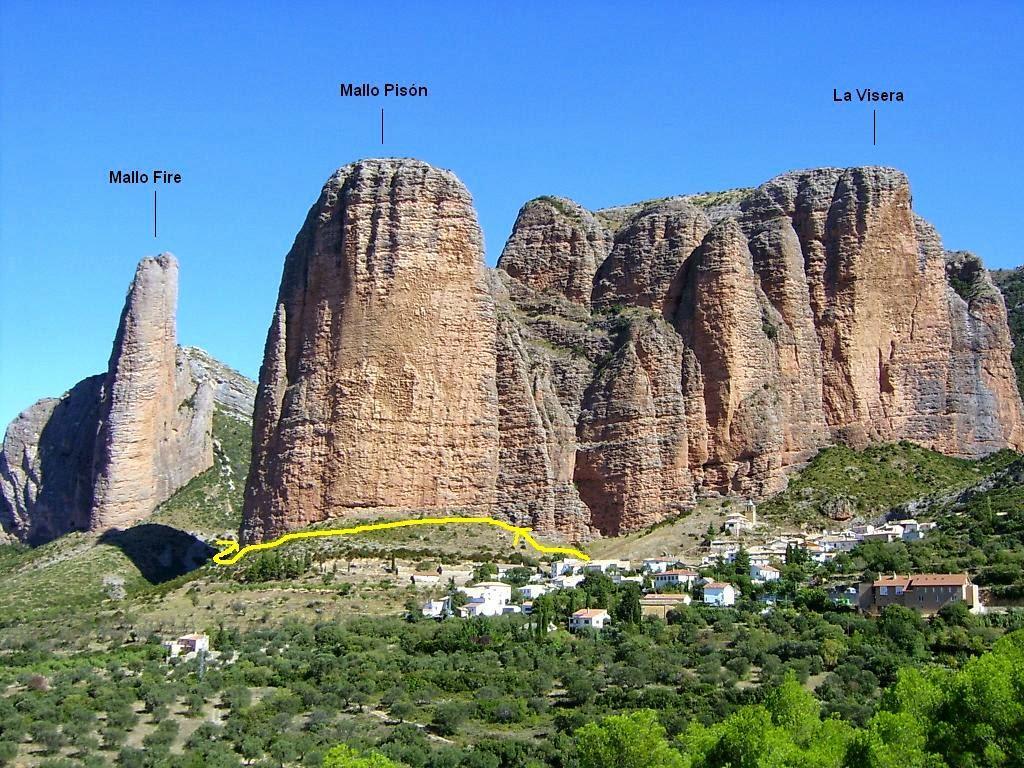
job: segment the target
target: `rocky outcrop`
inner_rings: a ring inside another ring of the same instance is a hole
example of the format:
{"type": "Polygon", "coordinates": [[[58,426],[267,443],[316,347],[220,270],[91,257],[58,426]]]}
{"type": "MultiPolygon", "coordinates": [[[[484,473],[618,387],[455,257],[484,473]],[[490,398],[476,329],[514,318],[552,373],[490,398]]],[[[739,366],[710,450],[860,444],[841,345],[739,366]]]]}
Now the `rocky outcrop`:
{"type": "Polygon", "coordinates": [[[887,168],[822,169],[784,174],[755,189],[680,197],[592,212],[565,198],[539,198],[523,206],[494,273],[485,284],[476,222],[466,191],[451,175],[414,161],[378,160],[347,166],[328,182],[288,255],[261,376],[243,536],[251,541],[363,507],[486,510],[542,532],[577,537],[628,532],[671,516],[709,493],[760,497],[784,487],[787,475],[825,445],[908,440],[958,456],[979,456],[1003,447],[1024,447],[1024,416],[1011,364],[1005,307],[975,258],[945,252],[935,231],[912,212],[909,184],[903,174],[887,168]]]}
{"type": "Polygon", "coordinates": [[[32,544],[48,541],[69,531],[88,529],[93,496],[92,463],[104,376],[98,375],[82,380],[61,397],[42,399],[21,413],[7,427],[0,456],[0,528],[13,538],[32,544]]]}
{"type": "Polygon", "coordinates": [[[612,244],[612,234],[588,211],[578,204],[565,198],[541,197],[529,202],[520,210],[511,235],[502,252],[500,266],[507,274],[537,294],[552,294],[584,307],[590,306],[595,272],[607,256],[612,244]]]}
{"type": "Polygon", "coordinates": [[[640,209],[616,234],[610,255],[600,266],[593,285],[594,305],[601,310],[618,306],[643,306],[663,312],[671,298],[671,287],[684,262],[701,242],[711,226],[708,218],[701,210],[684,198],[672,198],[640,209]]]}
{"type": "Polygon", "coordinates": [[[286,259],[277,306],[269,333],[254,414],[253,458],[247,486],[243,535],[246,540],[267,538],[293,527],[367,506],[426,510],[457,509],[489,514],[494,503],[498,461],[498,407],[495,377],[495,310],[483,263],[482,239],[468,191],[454,175],[415,160],[365,160],[341,169],[326,183],[286,259]]]}
{"type": "MultiPolygon", "coordinates": [[[[519,330],[538,338],[534,361],[555,360],[570,349],[582,357],[589,380],[578,401],[562,403],[564,413],[577,413],[574,484],[590,515],[583,521],[604,534],[628,531],[658,521],[704,494],[766,495],[785,486],[786,475],[831,442],[854,444],[907,439],[952,454],[974,458],[1002,447],[1022,447],[1021,405],[1011,366],[1005,311],[984,270],[965,257],[946,254],[935,232],[912,213],[908,180],[892,168],[823,169],[785,174],[753,190],[677,198],[595,212],[594,218],[614,234],[613,248],[596,271],[589,314],[571,317],[549,288],[560,280],[549,274],[544,292],[514,280],[511,295],[519,330]],[[604,339],[600,344],[581,344],[583,327],[604,339]]],[[[534,271],[545,273],[543,253],[536,251],[534,271]]],[[[543,243],[547,238],[532,226],[531,240],[543,243]]],[[[561,438],[564,453],[574,450],[561,438]]]]}
{"type": "Polygon", "coordinates": [[[126,299],[106,374],[85,379],[60,398],[41,400],[17,417],[7,429],[0,459],[0,524],[8,535],[33,544],[44,542],[73,530],[106,530],[130,525],[145,517],[179,488],[213,464],[212,425],[214,408],[221,408],[248,419],[255,385],[199,349],[177,347],[175,327],[178,265],[173,256],[164,254],[141,260],[126,299]]]}

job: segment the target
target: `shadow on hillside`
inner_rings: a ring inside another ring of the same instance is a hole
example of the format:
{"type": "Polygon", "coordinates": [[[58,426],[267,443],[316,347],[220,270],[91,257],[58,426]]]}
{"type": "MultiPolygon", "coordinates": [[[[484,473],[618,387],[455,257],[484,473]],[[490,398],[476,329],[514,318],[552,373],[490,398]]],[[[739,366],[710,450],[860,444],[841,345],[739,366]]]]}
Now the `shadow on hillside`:
{"type": "Polygon", "coordinates": [[[100,536],[99,543],[117,547],[128,557],[149,583],[154,584],[165,582],[194,570],[210,560],[216,550],[201,540],[184,531],[163,524],[146,523],[124,530],[109,531],[100,536]]]}

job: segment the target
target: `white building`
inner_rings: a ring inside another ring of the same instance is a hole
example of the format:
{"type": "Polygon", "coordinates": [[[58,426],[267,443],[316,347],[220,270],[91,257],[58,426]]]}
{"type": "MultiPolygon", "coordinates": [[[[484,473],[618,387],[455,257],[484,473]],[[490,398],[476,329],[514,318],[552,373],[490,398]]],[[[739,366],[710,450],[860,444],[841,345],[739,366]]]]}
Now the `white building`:
{"type": "Polygon", "coordinates": [[[862,541],[861,537],[854,533],[848,532],[849,533],[829,534],[823,536],[818,539],[818,543],[822,551],[830,553],[850,552],[862,541]]]}
{"type": "Polygon", "coordinates": [[[731,606],[735,604],[736,596],[736,590],[730,583],[716,582],[711,581],[705,584],[703,588],[703,602],[708,605],[723,606],[731,606]]]}
{"type": "Polygon", "coordinates": [[[533,600],[549,591],[550,587],[548,585],[531,583],[518,587],[518,591],[524,599],[533,600]]]}
{"type": "Polygon", "coordinates": [[[781,577],[781,573],[779,569],[771,565],[766,564],[762,565],[751,563],[750,568],[750,576],[752,580],[763,582],[768,582],[777,580],[781,577]]]}
{"type": "Polygon", "coordinates": [[[627,571],[630,569],[630,560],[624,560],[606,559],[608,560],[592,560],[586,563],[582,566],[584,571],[607,573],[612,570],[627,571]]]}
{"type": "Polygon", "coordinates": [[[460,608],[460,613],[465,616],[497,616],[502,614],[511,600],[513,586],[500,582],[481,582],[472,586],[459,588],[467,597],[470,601],[460,608]]]}
{"type": "Polygon", "coordinates": [[[446,609],[447,599],[442,600],[430,600],[422,608],[421,612],[424,617],[431,618],[440,618],[445,615],[446,609]]]}
{"type": "Polygon", "coordinates": [[[620,572],[616,572],[611,573],[611,578],[614,584],[635,583],[642,586],[644,578],[642,575],[624,575],[620,572]]]}
{"type": "Polygon", "coordinates": [[[209,652],[209,638],[206,634],[196,633],[192,633],[181,636],[175,640],[171,641],[164,641],[163,645],[167,651],[170,658],[176,658],[182,654],[187,658],[200,652],[209,652]]]}
{"type": "Polygon", "coordinates": [[[576,587],[584,580],[584,576],[578,574],[576,575],[563,575],[552,579],[551,584],[555,589],[568,589],[576,587]]]}
{"type": "Polygon", "coordinates": [[[477,599],[482,599],[500,603],[507,603],[511,601],[513,587],[503,582],[480,582],[470,586],[460,587],[459,591],[463,592],[470,600],[477,599]]]}
{"type": "Polygon", "coordinates": [[[726,531],[735,536],[741,532],[751,530],[754,526],[743,513],[733,512],[727,515],[724,525],[726,531]]]}
{"type": "Polygon", "coordinates": [[[575,631],[586,629],[591,629],[600,630],[610,622],[610,617],[607,611],[603,609],[581,609],[571,615],[569,625],[570,630],[575,631]]]}
{"type": "Polygon", "coordinates": [[[654,575],[652,580],[655,588],[663,588],[667,586],[679,586],[685,588],[689,588],[698,577],[698,573],[694,571],[685,569],[671,569],[654,575]]]}
{"type": "Polygon", "coordinates": [[[680,561],[674,558],[648,558],[643,561],[642,570],[647,573],[662,573],[676,566],[680,561]]]}
{"type": "Polygon", "coordinates": [[[554,579],[563,575],[570,575],[576,573],[582,566],[584,562],[580,560],[571,558],[559,560],[551,561],[551,578],[554,579]]]}

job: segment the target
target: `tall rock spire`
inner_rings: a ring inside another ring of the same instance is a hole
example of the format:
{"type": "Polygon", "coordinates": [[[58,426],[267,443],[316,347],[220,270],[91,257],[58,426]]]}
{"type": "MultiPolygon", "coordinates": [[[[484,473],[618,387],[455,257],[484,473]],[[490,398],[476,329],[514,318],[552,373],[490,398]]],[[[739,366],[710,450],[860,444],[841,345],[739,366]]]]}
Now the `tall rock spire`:
{"type": "Polygon", "coordinates": [[[61,397],[42,399],[27,409],[8,426],[0,454],[0,540],[5,534],[36,545],[71,531],[127,527],[143,519],[187,482],[213,464],[212,434],[214,405],[241,418],[249,417],[255,385],[197,348],[179,348],[176,343],[175,320],[179,268],[173,255],[144,258],[138,265],[124,305],[107,372],[82,380],[61,397]]]}
{"type": "Polygon", "coordinates": [[[247,485],[243,536],[248,540],[264,539],[295,527],[366,507],[490,512],[494,497],[498,450],[494,303],[487,286],[481,235],[468,191],[454,175],[412,159],[366,160],[340,169],[325,185],[287,257],[275,313],[268,336],[254,416],[253,460],[247,485]]]}
{"type": "Polygon", "coordinates": [[[166,253],[140,261],[127,295],[103,387],[99,428],[94,455],[94,489],[89,528],[99,530],[129,524],[148,514],[186,480],[212,464],[212,440],[208,429],[192,429],[194,410],[203,412],[200,423],[208,421],[206,413],[212,410],[212,394],[207,387],[197,394],[184,366],[179,370],[176,334],[176,311],[178,284],[178,264],[173,255],[166,253]]]}

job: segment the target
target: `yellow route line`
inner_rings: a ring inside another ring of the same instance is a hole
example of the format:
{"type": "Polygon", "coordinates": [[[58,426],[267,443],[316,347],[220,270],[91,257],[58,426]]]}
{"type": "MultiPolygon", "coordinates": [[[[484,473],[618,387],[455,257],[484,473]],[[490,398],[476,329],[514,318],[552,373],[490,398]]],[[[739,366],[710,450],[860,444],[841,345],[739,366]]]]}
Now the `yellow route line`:
{"type": "Polygon", "coordinates": [[[217,540],[216,544],[222,547],[221,551],[213,556],[213,561],[220,566],[232,565],[253,552],[275,548],[290,541],[305,539],[348,535],[420,525],[473,524],[484,524],[496,526],[514,534],[513,546],[518,545],[520,538],[540,553],[563,554],[588,562],[591,558],[581,551],[573,548],[541,545],[531,534],[531,529],[524,527],[517,527],[507,522],[487,517],[442,517],[440,518],[419,518],[359,525],[346,528],[294,532],[285,534],[271,541],[247,545],[241,548],[237,541],[228,539],[217,540]]]}

